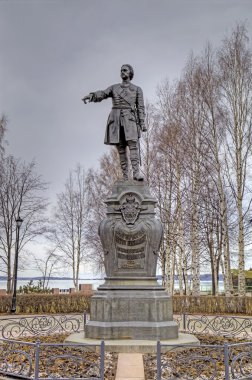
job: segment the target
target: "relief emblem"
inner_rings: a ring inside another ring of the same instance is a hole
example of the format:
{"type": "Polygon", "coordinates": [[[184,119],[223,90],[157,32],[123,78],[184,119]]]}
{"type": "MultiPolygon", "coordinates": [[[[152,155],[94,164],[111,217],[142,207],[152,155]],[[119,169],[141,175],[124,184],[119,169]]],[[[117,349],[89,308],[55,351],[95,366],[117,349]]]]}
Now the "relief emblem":
{"type": "Polygon", "coordinates": [[[141,210],[140,202],[136,199],[136,196],[132,193],[128,193],[125,197],[125,198],[122,202],[120,207],[119,208],[122,214],[123,219],[126,223],[128,225],[134,225],[138,217],[141,210]]]}

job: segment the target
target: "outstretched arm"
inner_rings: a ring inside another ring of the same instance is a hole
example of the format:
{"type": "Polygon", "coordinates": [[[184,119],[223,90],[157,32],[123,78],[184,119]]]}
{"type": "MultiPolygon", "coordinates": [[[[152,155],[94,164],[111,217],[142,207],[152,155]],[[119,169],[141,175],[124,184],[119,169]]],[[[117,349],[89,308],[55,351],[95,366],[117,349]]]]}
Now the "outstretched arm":
{"type": "Polygon", "coordinates": [[[112,86],[111,86],[105,90],[93,92],[83,98],[82,100],[85,104],[88,102],[99,102],[109,97],[112,97],[112,86]]]}

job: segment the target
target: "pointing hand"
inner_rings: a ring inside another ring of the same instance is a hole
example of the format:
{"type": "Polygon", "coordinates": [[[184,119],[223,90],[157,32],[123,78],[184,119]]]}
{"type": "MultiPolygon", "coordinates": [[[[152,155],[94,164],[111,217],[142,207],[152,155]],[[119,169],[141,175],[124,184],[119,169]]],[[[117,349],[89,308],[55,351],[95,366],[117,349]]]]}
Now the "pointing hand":
{"type": "Polygon", "coordinates": [[[86,101],[90,102],[92,98],[92,95],[90,94],[86,96],[81,100],[86,104],[88,102],[86,101]]]}

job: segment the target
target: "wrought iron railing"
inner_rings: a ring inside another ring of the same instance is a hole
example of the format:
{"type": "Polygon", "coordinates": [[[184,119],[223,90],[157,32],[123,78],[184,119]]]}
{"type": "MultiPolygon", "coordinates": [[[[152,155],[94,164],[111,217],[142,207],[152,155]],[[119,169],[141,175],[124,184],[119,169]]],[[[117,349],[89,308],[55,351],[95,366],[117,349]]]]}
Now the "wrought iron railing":
{"type": "Polygon", "coordinates": [[[174,315],[174,320],[178,323],[180,331],[185,331],[193,334],[195,333],[215,335],[223,336],[228,337],[234,337],[246,339],[252,339],[252,318],[239,316],[225,316],[203,315],[197,315],[183,314],[181,315],[174,315]]]}
{"type": "Polygon", "coordinates": [[[211,380],[245,380],[252,379],[252,342],[244,343],[217,345],[169,345],[158,342],[157,345],[157,380],[211,380]]]}
{"type": "Polygon", "coordinates": [[[100,345],[64,343],[55,344],[42,343],[39,341],[32,343],[7,339],[0,339],[0,373],[5,375],[35,380],[45,380],[49,379],[66,380],[71,379],[104,380],[104,360],[105,356],[104,341],[102,341],[100,345]]]}
{"type": "MultiPolygon", "coordinates": [[[[0,318],[0,369],[0,373],[28,379],[43,380],[50,378],[61,379],[103,379],[104,367],[104,342],[99,346],[81,344],[47,343],[36,342],[32,343],[13,340],[31,336],[47,336],[54,333],[71,332],[80,332],[84,330],[86,322],[89,316],[84,314],[74,314],[70,315],[51,315],[4,318],[0,318]],[[99,353],[95,354],[97,346],[99,353]]],[[[231,380],[235,379],[243,380],[252,379],[252,342],[239,343],[235,344],[187,346],[183,345],[168,346],[157,342],[157,380],[165,379],[170,380],[180,379],[187,380],[231,380]],[[169,354],[161,353],[168,350],[169,354]]],[[[221,336],[252,339],[252,319],[247,317],[233,316],[201,316],[186,314],[174,315],[174,320],[178,323],[180,331],[192,333],[209,334],[221,336]]]]}
{"type": "Polygon", "coordinates": [[[49,315],[33,316],[6,318],[0,318],[0,337],[6,339],[21,338],[31,336],[45,336],[56,333],[75,332],[83,331],[87,318],[86,314],[73,314],[69,315],[49,315]]]}
{"type": "MultiPolygon", "coordinates": [[[[54,333],[75,332],[83,331],[86,323],[89,318],[89,314],[78,314],[58,315],[48,315],[5,318],[0,318],[0,337],[7,339],[27,337],[28,336],[46,336],[54,333]]],[[[185,331],[191,333],[201,333],[219,335],[229,337],[238,337],[248,339],[252,339],[252,318],[239,316],[225,316],[203,315],[181,314],[179,315],[174,315],[174,320],[178,323],[180,331],[185,331]]]]}
{"type": "MultiPolygon", "coordinates": [[[[230,379],[252,379],[252,342],[248,343],[240,343],[229,345],[227,345],[227,350],[228,350],[227,354],[229,358],[230,364],[230,379]]],[[[226,379],[230,380],[228,377],[226,379]]]]}

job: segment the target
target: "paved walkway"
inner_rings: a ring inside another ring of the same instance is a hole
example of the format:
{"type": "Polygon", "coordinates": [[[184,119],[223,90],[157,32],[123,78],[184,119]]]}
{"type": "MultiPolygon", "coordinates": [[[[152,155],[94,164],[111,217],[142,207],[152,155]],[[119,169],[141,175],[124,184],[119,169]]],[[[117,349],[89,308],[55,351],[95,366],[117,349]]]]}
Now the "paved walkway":
{"type": "Polygon", "coordinates": [[[115,380],[143,380],[145,379],[144,374],[143,355],[139,353],[119,353],[118,358],[117,368],[115,380]]]}

